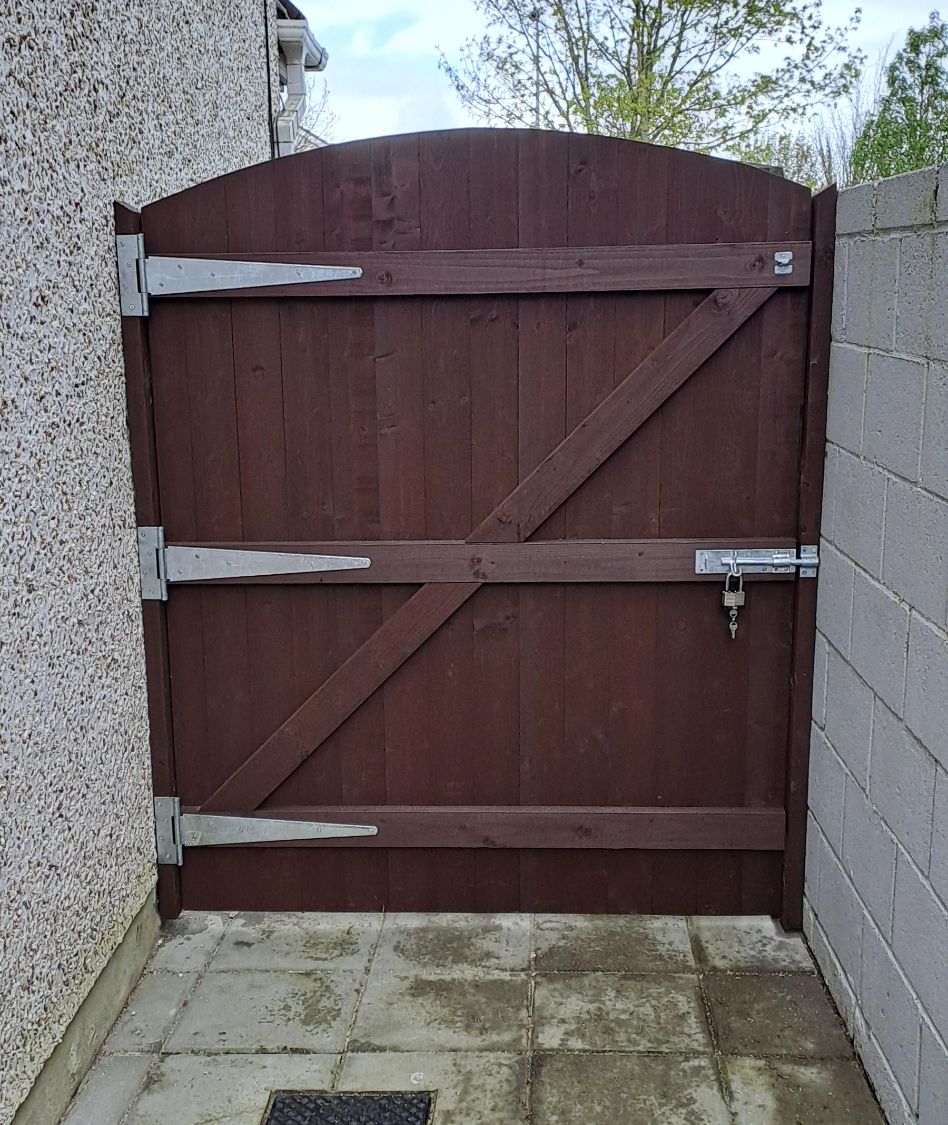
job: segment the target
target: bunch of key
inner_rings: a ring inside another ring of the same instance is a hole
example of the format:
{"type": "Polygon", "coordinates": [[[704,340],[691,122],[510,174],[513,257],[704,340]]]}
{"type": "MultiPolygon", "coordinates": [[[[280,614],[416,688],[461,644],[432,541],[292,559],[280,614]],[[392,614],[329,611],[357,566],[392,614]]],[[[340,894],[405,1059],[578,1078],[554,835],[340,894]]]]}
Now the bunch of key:
{"type": "Polygon", "coordinates": [[[743,573],[738,569],[732,569],[726,576],[724,590],[722,594],[722,606],[729,611],[729,628],[731,639],[735,639],[738,627],[738,611],[745,603],[745,593],[743,587],[743,573]]]}

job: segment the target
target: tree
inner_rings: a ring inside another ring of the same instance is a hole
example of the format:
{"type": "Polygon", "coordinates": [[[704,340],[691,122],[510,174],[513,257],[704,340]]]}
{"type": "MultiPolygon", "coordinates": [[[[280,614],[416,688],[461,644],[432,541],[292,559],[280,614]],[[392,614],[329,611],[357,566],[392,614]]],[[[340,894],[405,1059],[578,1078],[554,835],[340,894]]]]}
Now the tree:
{"type": "Polygon", "coordinates": [[[908,30],[904,47],[894,57],[886,72],[886,87],[875,113],[871,115],[858,136],[853,150],[853,170],[856,182],[883,178],[948,160],[948,26],[937,12],[931,12],[927,27],[908,30]]]}
{"type": "Polygon", "coordinates": [[[467,41],[456,64],[442,55],[441,65],[464,104],[489,123],[594,132],[697,149],[735,152],[748,137],[811,113],[814,106],[842,97],[858,76],[861,54],[848,48],[845,39],[859,21],[858,8],[844,28],[828,28],[823,24],[820,0],[474,0],[488,23],[484,36],[467,41]],[[771,66],[751,69],[762,48],[780,53],[771,66]]]}

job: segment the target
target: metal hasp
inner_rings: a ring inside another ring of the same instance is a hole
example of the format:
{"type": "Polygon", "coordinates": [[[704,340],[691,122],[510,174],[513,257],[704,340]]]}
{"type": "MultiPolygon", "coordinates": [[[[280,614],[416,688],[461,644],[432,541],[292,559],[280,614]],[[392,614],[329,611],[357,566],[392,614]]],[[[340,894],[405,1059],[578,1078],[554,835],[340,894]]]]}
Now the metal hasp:
{"type": "Polygon", "coordinates": [[[774,274],[778,276],[788,275],[792,275],[793,271],[793,251],[779,251],[774,253],[774,274]]]}
{"type": "Polygon", "coordinates": [[[158,863],[182,866],[184,848],[231,845],[377,835],[378,827],[371,825],[361,825],[181,812],[179,797],[156,797],[154,801],[156,842],[158,863]]]}
{"type": "Polygon", "coordinates": [[[149,297],[193,293],[357,279],[362,276],[362,268],[180,257],[146,256],[143,235],[116,235],[116,248],[121,315],[142,317],[149,315],[149,297]]]}
{"type": "Polygon", "coordinates": [[[815,577],[819,563],[818,546],[801,546],[798,554],[792,549],[721,548],[695,551],[695,574],[722,574],[742,572],[749,573],[791,573],[797,569],[801,577],[810,578],[815,577]]]}
{"type": "Polygon", "coordinates": [[[362,569],[371,567],[371,560],[366,557],[313,554],[166,545],[163,527],[138,527],[138,537],[142,600],[168,600],[168,583],[183,583],[243,577],[251,577],[362,569]]]}

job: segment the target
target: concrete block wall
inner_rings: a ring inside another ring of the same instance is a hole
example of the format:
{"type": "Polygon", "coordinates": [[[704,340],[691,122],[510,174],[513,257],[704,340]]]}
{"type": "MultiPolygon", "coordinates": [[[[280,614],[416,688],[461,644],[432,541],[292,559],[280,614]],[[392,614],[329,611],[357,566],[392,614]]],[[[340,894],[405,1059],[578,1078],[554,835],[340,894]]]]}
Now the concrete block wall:
{"type": "Polygon", "coordinates": [[[806,932],[891,1124],[946,1125],[948,1117],[948,165],[856,187],[840,194],[812,735],[805,908],[806,932]]]}

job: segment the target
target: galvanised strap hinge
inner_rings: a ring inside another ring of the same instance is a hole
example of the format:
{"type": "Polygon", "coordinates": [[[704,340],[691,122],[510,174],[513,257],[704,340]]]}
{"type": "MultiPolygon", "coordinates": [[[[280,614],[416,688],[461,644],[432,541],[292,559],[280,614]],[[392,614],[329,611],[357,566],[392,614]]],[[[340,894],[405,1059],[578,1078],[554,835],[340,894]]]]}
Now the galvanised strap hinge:
{"type": "Polygon", "coordinates": [[[799,554],[793,549],[722,548],[718,549],[695,550],[695,574],[707,574],[771,573],[776,574],[798,572],[801,578],[815,578],[819,564],[818,546],[808,545],[799,547],[799,554]]]}
{"type": "Polygon", "coordinates": [[[149,315],[149,297],[250,288],[355,279],[362,276],[362,268],[180,257],[146,256],[143,234],[116,235],[116,248],[121,315],[143,317],[149,315]]]}
{"type": "Polygon", "coordinates": [[[179,797],[156,797],[154,801],[157,860],[159,864],[182,865],[184,847],[218,846],[377,835],[377,826],[182,812],[179,797]]]}
{"type": "Polygon", "coordinates": [[[200,546],[166,545],[163,526],[149,526],[137,528],[142,600],[167,600],[169,583],[197,582],[220,579],[308,573],[368,568],[372,561],[366,557],[215,548],[200,546]]]}

